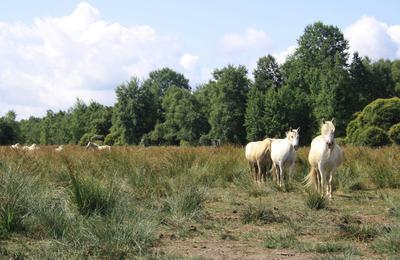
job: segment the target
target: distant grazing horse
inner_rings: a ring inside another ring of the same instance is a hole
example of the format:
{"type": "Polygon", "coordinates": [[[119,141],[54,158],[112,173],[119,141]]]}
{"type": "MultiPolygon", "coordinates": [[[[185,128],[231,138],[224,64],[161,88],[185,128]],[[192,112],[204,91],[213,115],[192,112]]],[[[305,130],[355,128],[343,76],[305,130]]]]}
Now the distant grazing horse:
{"type": "Polygon", "coordinates": [[[335,128],[333,124],[333,119],[330,121],[323,121],[321,129],[321,134],[312,140],[311,146],[308,158],[311,168],[309,173],[306,177],[306,186],[314,185],[317,191],[324,196],[328,195],[328,199],[332,198],[332,190],[331,183],[333,175],[336,171],[337,167],[343,162],[343,153],[340,147],[335,142],[334,136],[335,128]],[[324,189],[324,185],[326,185],[326,189],[324,189]]]}
{"type": "Polygon", "coordinates": [[[21,147],[19,143],[15,143],[17,144],[11,145],[12,150],[13,149],[20,149],[20,147],[21,147]]]}
{"type": "Polygon", "coordinates": [[[212,147],[216,148],[214,147],[220,147],[221,143],[221,140],[219,139],[212,139],[211,141],[212,147]]]}
{"type": "Polygon", "coordinates": [[[262,141],[252,142],[248,143],[245,148],[245,156],[249,164],[251,174],[254,170],[254,178],[256,182],[262,183],[266,177],[267,169],[270,169],[272,164],[270,155],[271,149],[271,145],[272,139],[267,138],[262,141]]]}
{"type": "Polygon", "coordinates": [[[102,150],[106,150],[110,151],[111,150],[111,146],[107,145],[104,145],[100,146],[94,143],[89,141],[87,145],[86,144],[86,149],[102,150]]]}
{"type": "Polygon", "coordinates": [[[64,145],[62,145],[58,146],[55,150],[56,152],[60,152],[64,149],[64,145]]]}
{"type": "Polygon", "coordinates": [[[288,176],[289,181],[295,164],[296,156],[296,151],[299,146],[299,128],[294,130],[289,130],[286,134],[286,139],[274,139],[271,144],[271,157],[276,174],[276,178],[277,184],[281,187],[283,183],[284,174],[284,170],[289,167],[289,172],[288,176]]]}
{"type": "Polygon", "coordinates": [[[27,145],[23,146],[22,150],[23,148],[23,150],[32,151],[37,150],[40,148],[35,144],[30,145],[32,146],[25,146],[27,145]]]}

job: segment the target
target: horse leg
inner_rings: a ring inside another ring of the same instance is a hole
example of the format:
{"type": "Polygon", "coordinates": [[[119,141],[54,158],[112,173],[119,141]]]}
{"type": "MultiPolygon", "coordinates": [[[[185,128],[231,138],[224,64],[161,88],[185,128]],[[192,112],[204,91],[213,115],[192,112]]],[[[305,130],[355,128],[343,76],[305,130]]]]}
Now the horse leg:
{"type": "Polygon", "coordinates": [[[250,172],[251,177],[254,179],[255,177],[253,173],[253,163],[251,162],[249,162],[250,172]]]}
{"type": "Polygon", "coordinates": [[[279,185],[279,181],[280,177],[279,179],[280,174],[279,172],[279,168],[277,164],[277,163],[274,162],[274,168],[276,181],[277,185],[279,185]]]}
{"type": "Polygon", "coordinates": [[[255,170],[256,182],[259,183],[260,179],[259,180],[260,175],[259,177],[260,172],[257,164],[255,161],[254,166],[255,170]]]}
{"type": "Polygon", "coordinates": [[[263,172],[262,165],[260,160],[257,160],[257,166],[259,170],[260,183],[263,183],[264,182],[263,177],[263,172]]]}
{"type": "Polygon", "coordinates": [[[279,170],[280,168],[279,173],[280,177],[279,182],[279,186],[282,187],[283,179],[284,176],[282,175],[284,174],[283,170],[284,170],[283,168],[282,161],[279,161],[279,170]]]}
{"type": "Polygon", "coordinates": [[[329,199],[332,199],[332,187],[331,183],[333,178],[333,173],[334,173],[336,169],[334,169],[329,173],[328,186],[328,193],[329,199]]]}
{"type": "Polygon", "coordinates": [[[316,171],[316,180],[315,187],[318,193],[320,193],[320,181],[321,183],[320,179],[319,170],[316,168],[313,169],[316,171]]]}
{"type": "Polygon", "coordinates": [[[325,173],[323,172],[323,168],[320,162],[318,165],[318,169],[320,177],[320,189],[319,189],[320,191],[318,192],[322,193],[323,196],[325,196],[324,191],[324,183],[325,173]]]}

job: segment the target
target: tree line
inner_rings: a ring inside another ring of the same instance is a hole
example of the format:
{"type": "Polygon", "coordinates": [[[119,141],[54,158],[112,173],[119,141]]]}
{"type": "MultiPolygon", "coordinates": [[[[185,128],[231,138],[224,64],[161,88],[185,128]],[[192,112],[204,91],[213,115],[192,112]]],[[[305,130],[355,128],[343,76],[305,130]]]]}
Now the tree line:
{"type": "Polygon", "coordinates": [[[306,27],[303,34],[299,37],[297,50],[282,64],[278,64],[272,55],[267,55],[259,59],[251,80],[246,67],[230,65],[213,70],[212,79],[196,88],[191,88],[189,81],[184,75],[169,68],[164,68],[151,72],[145,80],[134,78],[116,87],[116,103],[112,107],[93,102],[86,104],[79,99],[69,110],[55,112],[49,109],[44,117],[32,117],[17,121],[15,112],[10,111],[0,119],[0,144],[24,143],[51,144],[83,144],[90,140],[94,141],[98,140],[111,145],[141,144],[152,145],[208,145],[212,139],[219,139],[224,143],[244,144],[248,141],[260,140],[266,137],[283,137],[285,132],[291,127],[301,127],[301,142],[306,145],[318,131],[321,120],[336,118],[336,135],[344,137],[346,133],[346,126],[355,117],[355,113],[377,98],[388,98],[400,95],[400,60],[380,60],[373,62],[367,57],[362,57],[357,53],[350,54],[348,42],[338,27],[317,22],[306,27]]]}

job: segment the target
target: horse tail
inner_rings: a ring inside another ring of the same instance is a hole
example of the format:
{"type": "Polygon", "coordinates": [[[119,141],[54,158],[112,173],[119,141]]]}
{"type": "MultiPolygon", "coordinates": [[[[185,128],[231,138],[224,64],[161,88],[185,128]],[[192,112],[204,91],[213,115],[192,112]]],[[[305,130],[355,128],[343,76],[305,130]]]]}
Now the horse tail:
{"type": "Polygon", "coordinates": [[[304,180],[305,184],[305,187],[309,187],[312,186],[317,187],[317,181],[318,169],[314,167],[311,167],[311,169],[307,176],[306,176],[304,180]]]}

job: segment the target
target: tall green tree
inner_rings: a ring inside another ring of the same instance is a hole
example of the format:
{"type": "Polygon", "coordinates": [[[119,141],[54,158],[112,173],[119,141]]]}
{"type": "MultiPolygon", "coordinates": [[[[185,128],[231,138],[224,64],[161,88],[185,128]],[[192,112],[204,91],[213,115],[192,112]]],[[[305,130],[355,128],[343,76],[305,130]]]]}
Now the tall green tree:
{"type": "Polygon", "coordinates": [[[229,65],[221,69],[216,69],[213,74],[214,79],[211,83],[215,88],[214,95],[212,98],[210,117],[210,124],[211,126],[210,137],[223,140],[221,141],[241,144],[245,142],[246,138],[246,133],[244,125],[247,93],[249,88],[249,80],[247,77],[247,69],[243,66],[236,67],[232,65],[229,65]]]}
{"type": "Polygon", "coordinates": [[[17,142],[21,139],[21,135],[20,128],[18,122],[16,122],[16,115],[15,111],[11,110],[6,113],[6,115],[0,118],[0,144],[4,145],[9,144],[13,144],[17,142]]]}
{"type": "Polygon", "coordinates": [[[247,100],[245,116],[245,124],[247,136],[247,141],[255,141],[262,140],[265,136],[264,108],[265,98],[265,94],[253,85],[249,91],[247,100]]]}
{"type": "Polygon", "coordinates": [[[395,85],[395,93],[399,98],[400,94],[400,60],[396,60],[392,62],[392,78],[395,85]]]}
{"type": "Polygon", "coordinates": [[[117,87],[116,91],[117,101],[114,108],[112,120],[113,124],[110,135],[111,143],[120,144],[138,144],[144,134],[150,132],[155,124],[156,116],[156,108],[153,103],[154,99],[150,90],[143,87],[140,81],[136,78],[132,78],[130,81],[117,87]]]}
{"type": "Polygon", "coordinates": [[[295,128],[300,127],[300,144],[308,144],[311,140],[312,132],[310,126],[312,123],[312,118],[310,104],[309,106],[307,95],[299,88],[285,85],[278,89],[268,89],[265,99],[265,114],[263,120],[265,123],[265,132],[268,137],[277,138],[285,138],[285,133],[291,128],[295,128]]]}
{"type": "Polygon", "coordinates": [[[254,84],[257,89],[263,92],[270,88],[274,88],[282,86],[283,81],[279,66],[274,57],[270,54],[260,58],[257,63],[257,67],[253,70],[254,80],[254,84]]]}
{"type": "Polygon", "coordinates": [[[312,112],[314,120],[312,126],[314,134],[319,131],[319,122],[323,119],[335,117],[338,123],[337,134],[344,134],[346,125],[349,119],[348,115],[350,96],[354,94],[349,91],[347,58],[348,56],[348,43],[345,39],[342,32],[335,26],[326,25],[320,22],[317,22],[306,27],[304,32],[298,41],[298,47],[294,53],[283,67],[286,84],[299,87],[308,95],[313,112],[312,112]]]}
{"type": "Polygon", "coordinates": [[[156,125],[155,131],[151,134],[166,143],[176,145],[184,141],[193,145],[197,144],[197,142],[201,134],[205,134],[207,130],[207,123],[206,119],[201,112],[200,104],[190,92],[190,91],[182,88],[172,87],[167,90],[164,99],[163,97],[162,107],[165,112],[165,120],[163,123],[156,125]]]}

